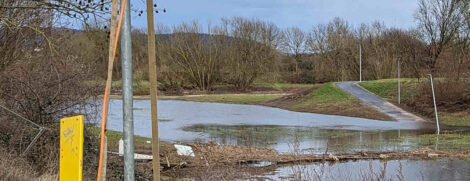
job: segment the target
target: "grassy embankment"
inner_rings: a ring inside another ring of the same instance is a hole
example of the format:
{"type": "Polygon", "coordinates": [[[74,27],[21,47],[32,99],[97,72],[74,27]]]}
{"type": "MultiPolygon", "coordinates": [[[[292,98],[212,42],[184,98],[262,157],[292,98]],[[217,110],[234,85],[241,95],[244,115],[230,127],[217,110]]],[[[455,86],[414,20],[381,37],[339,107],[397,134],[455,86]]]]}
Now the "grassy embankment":
{"type": "MultiPolygon", "coordinates": [[[[416,79],[401,79],[401,100],[402,104],[398,104],[398,96],[397,79],[385,79],[381,80],[377,80],[364,82],[358,84],[367,90],[383,98],[388,101],[393,103],[406,110],[409,110],[409,108],[405,106],[407,101],[409,101],[412,96],[416,94],[420,82],[416,79]]],[[[470,113],[451,113],[440,111],[438,106],[438,111],[440,124],[454,126],[470,126],[470,113]]],[[[428,118],[429,121],[434,118],[428,118]]]]}
{"type": "MultiPolygon", "coordinates": [[[[362,103],[358,99],[343,91],[339,88],[335,86],[335,83],[326,83],[328,84],[318,85],[312,92],[308,92],[302,96],[281,102],[278,107],[290,110],[305,112],[319,113],[326,114],[339,115],[346,116],[359,117],[382,120],[393,120],[393,119],[369,106],[362,103]]],[[[275,103],[277,101],[271,101],[275,103]]]]}

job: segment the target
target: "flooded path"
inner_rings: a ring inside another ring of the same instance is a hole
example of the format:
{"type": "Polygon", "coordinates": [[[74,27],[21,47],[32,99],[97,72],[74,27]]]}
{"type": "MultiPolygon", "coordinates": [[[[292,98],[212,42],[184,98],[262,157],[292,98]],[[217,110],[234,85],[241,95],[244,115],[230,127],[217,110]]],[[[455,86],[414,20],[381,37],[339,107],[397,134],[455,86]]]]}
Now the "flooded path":
{"type": "MultiPolygon", "coordinates": [[[[262,106],[200,102],[168,100],[160,100],[159,105],[159,119],[164,120],[159,123],[159,133],[161,141],[178,142],[204,142],[213,141],[218,143],[272,148],[282,152],[289,152],[299,150],[306,152],[324,152],[327,148],[331,151],[350,152],[365,150],[388,151],[410,149],[413,145],[394,141],[402,136],[409,136],[433,132],[432,125],[420,122],[403,122],[383,121],[339,116],[294,112],[281,109],[262,106]],[[392,141],[394,144],[386,144],[392,141]]],[[[134,120],[135,134],[146,137],[151,137],[150,100],[134,100],[134,120]]],[[[108,129],[122,131],[122,100],[115,99],[110,102],[108,129]]]]}

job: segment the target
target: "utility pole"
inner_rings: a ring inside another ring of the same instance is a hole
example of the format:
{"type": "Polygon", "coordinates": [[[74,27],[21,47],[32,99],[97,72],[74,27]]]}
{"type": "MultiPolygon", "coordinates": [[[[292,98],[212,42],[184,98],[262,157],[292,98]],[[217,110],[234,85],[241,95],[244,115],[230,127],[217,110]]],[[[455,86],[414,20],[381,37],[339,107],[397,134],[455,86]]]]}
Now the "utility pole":
{"type": "Polygon", "coordinates": [[[362,82],[362,47],[360,43],[359,46],[359,64],[360,68],[359,66],[360,70],[360,82],[362,82]]]}
{"type": "Polygon", "coordinates": [[[158,125],[157,100],[157,79],[156,66],[155,43],[155,32],[154,27],[153,4],[153,0],[147,0],[147,13],[148,35],[148,41],[149,75],[150,86],[151,102],[151,109],[152,131],[152,152],[153,158],[152,162],[153,166],[153,181],[160,181],[160,169],[159,148],[158,125]]]}
{"type": "Polygon", "coordinates": [[[428,74],[430,77],[432,91],[433,99],[435,114],[436,123],[437,127],[437,132],[438,136],[440,134],[440,130],[438,116],[436,101],[434,88],[433,83],[433,81],[432,74],[428,74]]]}
{"type": "Polygon", "coordinates": [[[135,166],[134,159],[134,142],[133,107],[133,95],[132,54],[131,29],[130,6],[130,0],[127,0],[124,11],[121,13],[122,23],[122,27],[121,31],[122,33],[120,37],[121,41],[122,80],[123,100],[123,130],[124,152],[124,181],[134,181],[135,179],[134,170],[135,166]]]}
{"type": "Polygon", "coordinates": [[[400,73],[400,59],[398,59],[398,104],[400,104],[401,100],[401,88],[400,73]]]}

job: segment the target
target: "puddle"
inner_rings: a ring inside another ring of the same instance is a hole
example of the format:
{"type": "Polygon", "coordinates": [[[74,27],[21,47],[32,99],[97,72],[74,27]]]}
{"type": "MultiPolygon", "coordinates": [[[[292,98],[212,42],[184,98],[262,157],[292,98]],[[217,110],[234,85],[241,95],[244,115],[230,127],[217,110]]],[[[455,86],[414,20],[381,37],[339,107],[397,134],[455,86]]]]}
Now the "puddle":
{"type": "MultiPolygon", "coordinates": [[[[227,144],[252,146],[273,148],[281,152],[297,151],[316,152],[324,152],[327,147],[329,151],[346,152],[367,150],[371,151],[398,150],[407,149],[411,146],[404,142],[390,145],[386,143],[401,136],[412,136],[432,132],[432,125],[419,122],[402,122],[384,121],[338,116],[296,112],[263,106],[185,101],[169,100],[160,100],[158,104],[159,110],[158,115],[161,120],[172,120],[159,122],[159,132],[160,140],[172,142],[191,142],[200,141],[205,142],[212,141],[227,144]]],[[[136,135],[151,137],[150,100],[134,100],[134,107],[139,109],[134,109],[134,131],[136,135]]],[[[122,101],[114,98],[110,103],[108,122],[108,129],[122,132],[122,101]]]]}

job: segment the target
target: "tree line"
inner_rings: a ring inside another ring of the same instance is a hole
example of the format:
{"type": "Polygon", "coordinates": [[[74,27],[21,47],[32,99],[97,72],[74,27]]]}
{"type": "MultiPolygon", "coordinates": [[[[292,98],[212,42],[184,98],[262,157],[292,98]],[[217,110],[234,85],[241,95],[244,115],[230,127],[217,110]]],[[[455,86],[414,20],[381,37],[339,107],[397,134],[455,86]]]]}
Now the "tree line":
{"type": "MultiPolygon", "coordinates": [[[[157,54],[159,82],[164,90],[188,89],[211,90],[215,84],[226,84],[240,90],[248,89],[256,80],[299,83],[317,83],[354,80],[359,80],[359,46],[362,50],[362,71],[364,80],[372,80],[396,77],[399,65],[404,77],[420,78],[429,73],[442,77],[448,77],[456,80],[469,75],[469,38],[470,12],[468,2],[455,0],[420,0],[414,17],[418,23],[414,28],[404,29],[388,27],[379,21],[354,26],[340,18],[335,18],[326,24],[315,25],[309,30],[303,30],[297,27],[282,29],[272,23],[256,19],[237,17],[222,19],[218,25],[203,25],[196,22],[181,24],[173,27],[157,26],[157,54]]],[[[133,40],[135,69],[136,77],[146,78],[145,32],[141,30],[133,30],[133,40]]],[[[97,36],[96,32],[107,30],[90,28],[85,34],[92,32],[92,37],[97,36]]],[[[106,46],[106,38],[98,38],[101,42],[102,46],[106,46]]],[[[119,63],[115,69],[119,75],[119,63]]],[[[107,54],[102,51],[97,54],[107,54]]],[[[92,42],[96,38],[89,38],[92,42]]]]}

